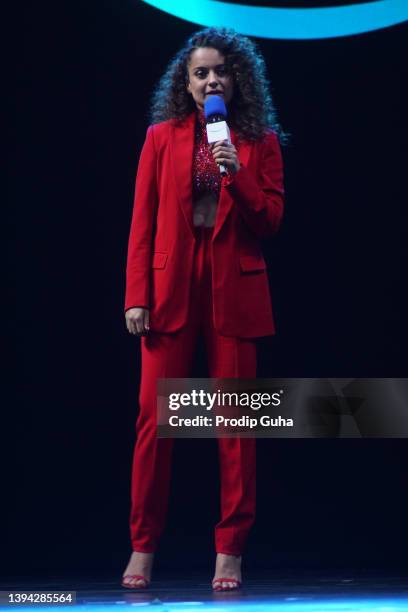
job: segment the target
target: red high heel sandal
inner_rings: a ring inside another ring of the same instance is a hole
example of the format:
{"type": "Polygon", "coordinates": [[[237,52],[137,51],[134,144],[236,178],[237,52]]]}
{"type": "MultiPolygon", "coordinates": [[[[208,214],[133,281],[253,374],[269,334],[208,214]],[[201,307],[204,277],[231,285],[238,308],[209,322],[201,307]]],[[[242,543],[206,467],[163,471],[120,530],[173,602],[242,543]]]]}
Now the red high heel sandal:
{"type": "Polygon", "coordinates": [[[239,580],[231,578],[221,577],[223,578],[218,578],[213,580],[212,583],[212,587],[214,591],[227,591],[236,590],[241,588],[241,583],[239,580]],[[234,583],[233,584],[232,586],[222,586],[223,581],[224,582],[234,583]]]}
{"type": "Polygon", "coordinates": [[[142,575],[124,575],[121,584],[122,587],[130,589],[145,589],[149,587],[150,581],[142,575]],[[143,580],[145,584],[130,584],[126,582],[125,583],[125,579],[134,579],[143,580]]]}

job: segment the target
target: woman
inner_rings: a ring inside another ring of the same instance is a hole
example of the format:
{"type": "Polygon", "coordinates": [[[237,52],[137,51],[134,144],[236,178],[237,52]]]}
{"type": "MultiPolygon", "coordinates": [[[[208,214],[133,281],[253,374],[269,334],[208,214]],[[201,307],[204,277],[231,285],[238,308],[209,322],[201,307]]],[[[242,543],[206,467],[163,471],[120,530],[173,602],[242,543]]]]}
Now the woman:
{"type": "MultiPolygon", "coordinates": [[[[156,438],[156,379],[190,377],[190,365],[198,333],[203,332],[208,358],[209,376],[216,378],[256,378],[256,338],[275,333],[266,271],[258,240],[269,237],[278,230],[283,210],[283,188],[282,165],[278,135],[282,135],[268,90],[263,59],[249,39],[226,29],[207,28],[194,34],[173,60],[161,80],[153,100],[152,124],[148,129],[137,172],[135,201],[129,241],[125,309],[126,325],[131,334],[141,336],[142,367],[139,411],[132,477],[131,539],[133,552],[123,578],[123,587],[146,588],[150,580],[154,553],[164,526],[168,497],[173,440],[156,438]],[[203,110],[205,101],[213,94],[221,96],[227,107],[232,143],[218,142],[211,147],[207,143],[203,110]],[[227,176],[221,178],[219,164],[227,168],[227,176]]],[[[218,442],[221,478],[221,518],[215,529],[216,563],[213,590],[228,590],[241,585],[241,555],[255,516],[255,439],[219,438],[218,442]]]]}

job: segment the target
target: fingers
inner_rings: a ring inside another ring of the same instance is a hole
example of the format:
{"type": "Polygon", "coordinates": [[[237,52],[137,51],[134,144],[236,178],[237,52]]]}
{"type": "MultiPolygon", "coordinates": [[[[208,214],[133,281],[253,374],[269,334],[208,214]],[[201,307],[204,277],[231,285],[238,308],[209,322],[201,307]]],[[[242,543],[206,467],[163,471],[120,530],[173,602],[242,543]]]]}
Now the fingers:
{"type": "Polygon", "coordinates": [[[130,334],[138,336],[147,335],[149,328],[149,310],[142,308],[130,308],[125,314],[126,326],[130,334]]]}
{"type": "Polygon", "coordinates": [[[144,310],[144,329],[146,333],[148,332],[150,328],[149,323],[149,312],[148,310],[144,310]]]}
{"type": "Polygon", "coordinates": [[[225,159],[233,160],[236,159],[236,155],[232,152],[230,151],[220,150],[213,154],[215,160],[218,161],[225,159]]]}
{"type": "Polygon", "coordinates": [[[237,153],[235,146],[231,143],[231,144],[226,141],[218,141],[216,142],[211,144],[211,149],[213,154],[216,153],[220,151],[237,153]]]}
{"type": "Polygon", "coordinates": [[[235,146],[225,141],[220,141],[212,144],[212,153],[214,157],[225,156],[229,158],[236,157],[237,153],[235,146]]]}
{"type": "Polygon", "coordinates": [[[240,165],[238,160],[236,148],[233,144],[230,144],[226,141],[219,141],[214,144],[212,148],[212,152],[214,159],[217,164],[226,166],[230,169],[235,171],[239,169],[240,165]]]}
{"type": "Polygon", "coordinates": [[[142,335],[144,332],[144,318],[142,314],[141,316],[136,319],[135,323],[136,327],[136,331],[137,335],[142,335]]]}
{"type": "Polygon", "coordinates": [[[226,140],[220,140],[222,141],[217,141],[210,144],[210,148],[213,150],[218,147],[224,146],[228,146],[228,141],[226,140]]]}

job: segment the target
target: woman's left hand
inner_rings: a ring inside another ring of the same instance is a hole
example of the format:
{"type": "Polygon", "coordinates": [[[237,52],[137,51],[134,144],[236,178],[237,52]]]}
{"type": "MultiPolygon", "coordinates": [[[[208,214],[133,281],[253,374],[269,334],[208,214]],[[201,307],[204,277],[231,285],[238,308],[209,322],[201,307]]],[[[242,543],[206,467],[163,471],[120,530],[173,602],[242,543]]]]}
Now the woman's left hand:
{"type": "Polygon", "coordinates": [[[240,168],[240,163],[238,159],[236,147],[232,144],[228,144],[228,142],[224,140],[225,141],[218,141],[212,145],[212,153],[215,160],[218,165],[222,165],[226,167],[230,173],[235,174],[240,168]]]}

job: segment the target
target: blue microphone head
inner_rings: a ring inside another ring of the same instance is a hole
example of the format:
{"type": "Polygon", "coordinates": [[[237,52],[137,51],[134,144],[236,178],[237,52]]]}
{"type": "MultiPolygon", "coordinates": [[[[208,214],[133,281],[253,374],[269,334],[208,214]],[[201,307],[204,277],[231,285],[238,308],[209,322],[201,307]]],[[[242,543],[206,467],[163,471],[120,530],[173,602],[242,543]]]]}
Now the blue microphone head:
{"type": "Polygon", "coordinates": [[[220,115],[225,118],[227,117],[227,110],[223,98],[215,94],[211,94],[204,103],[204,113],[206,119],[214,115],[220,115]]]}

